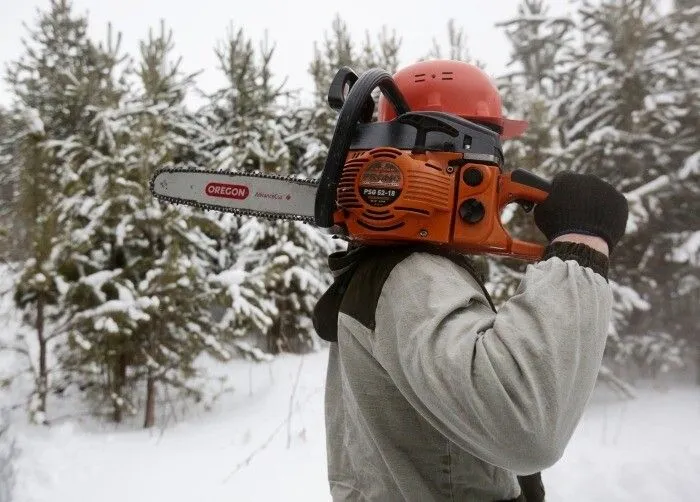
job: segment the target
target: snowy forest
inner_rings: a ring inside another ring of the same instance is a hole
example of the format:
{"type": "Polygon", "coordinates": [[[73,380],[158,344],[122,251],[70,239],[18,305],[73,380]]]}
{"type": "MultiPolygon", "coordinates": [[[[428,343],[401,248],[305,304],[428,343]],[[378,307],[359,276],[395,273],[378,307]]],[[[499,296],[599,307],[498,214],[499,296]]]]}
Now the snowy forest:
{"type": "MultiPolygon", "coordinates": [[[[315,354],[324,348],[309,319],[315,302],[332,281],[326,258],[345,244],[304,223],[256,219],[161,203],[150,194],[148,180],[159,167],[251,170],[316,178],[321,171],[337,115],[326,103],[327,89],[336,70],[346,65],[358,72],[377,66],[392,72],[407,62],[401,58],[402,35],[394,26],[355,41],[341,15],[319,35],[312,61],[305,62],[315,84],[313,100],[305,100],[272,71],[277,41],[251,39],[243,27],[232,26],[214,47],[225,86],[206,94],[196,87],[196,75],[182,72],[176,34],[164,22],[143,35],[138,54],[123,53],[117,25],[100,41],[88,36],[88,19],[66,0],[52,0],[27,27],[22,56],[1,69],[12,93],[10,106],[0,109],[0,406],[3,418],[24,416],[30,423],[50,426],[79,409],[88,416],[132,430],[164,425],[173,407],[209,409],[232,386],[247,386],[209,370],[231,361],[245,360],[262,365],[288,354],[315,354]]],[[[508,71],[495,75],[508,115],[527,118],[531,126],[522,137],[504,142],[507,169],[524,168],[549,179],[562,169],[595,174],[615,185],[629,199],[630,217],[626,235],[612,256],[610,278],[616,303],[601,378],[625,398],[633,397],[637,381],[681,372],[700,376],[700,127],[700,4],[694,0],[675,0],[663,8],[648,0],[579,0],[574,13],[566,17],[550,15],[546,0],[523,0],[512,5],[515,14],[493,28],[505,32],[512,48],[508,71]]],[[[515,292],[526,265],[516,260],[478,256],[497,306],[515,292]]],[[[446,18],[445,30],[423,57],[471,60],[468,29],[446,18]]],[[[511,207],[502,215],[513,235],[542,240],[529,213],[511,207]]]]}

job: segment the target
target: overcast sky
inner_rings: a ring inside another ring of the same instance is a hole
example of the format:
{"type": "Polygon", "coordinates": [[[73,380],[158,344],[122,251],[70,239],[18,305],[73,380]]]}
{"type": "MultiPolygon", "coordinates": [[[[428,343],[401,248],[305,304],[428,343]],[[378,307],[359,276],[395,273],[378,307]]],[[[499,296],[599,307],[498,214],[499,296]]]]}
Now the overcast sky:
{"type": "MultiPolygon", "coordinates": [[[[467,32],[469,49],[473,56],[485,62],[490,73],[497,74],[504,70],[509,58],[508,43],[501,31],[494,24],[515,14],[517,0],[453,0],[403,1],[349,0],[342,2],[307,0],[72,0],[76,11],[88,14],[93,36],[104,37],[108,21],[123,34],[123,49],[133,55],[137,55],[138,41],[146,35],[150,26],[157,28],[162,18],[173,30],[177,53],[183,57],[184,70],[191,71],[204,70],[197,82],[200,88],[211,91],[220,81],[212,48],[223,38],[230,23],[242,27],[254,39],[264,36],[265,29],[277,47],[273,67],[279,78],[286,77],[291,88],[310,88],[311,81],[307,71],[313,52],[313,41],[322,40],[325,30],[329,30],[334,15],[338,13],[345,19],[358,42],[363,40],[365,30],[379,31],[382,25],[395,29],[403,39],[401,57],[403,63],[411,62],[428,51],[435,36],[446,47],[447,20],[452,17],[467,32]]],[[[49,0],[0,0],[0,62],[3,74],[6,63],[18,57],[22,51],[21,39],[26,33],[23,23],[34,24],[37,8],[47,9],[49,0]]],[[[550,0],[552,11],[558,13],[569,9],[569,0],[550,0]]],[[[0,86],[0,103],[6,104],[10,101],[4,79],[0,86]]]]}

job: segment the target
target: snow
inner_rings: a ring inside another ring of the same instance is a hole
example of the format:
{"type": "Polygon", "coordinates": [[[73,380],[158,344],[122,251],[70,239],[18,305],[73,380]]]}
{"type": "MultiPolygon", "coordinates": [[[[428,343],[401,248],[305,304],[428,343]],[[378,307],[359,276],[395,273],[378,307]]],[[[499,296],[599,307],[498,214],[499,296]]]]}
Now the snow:
{"type": "Polygon", "coordinates": [[[697,422],[700,415],[700,389],[690,387],[662,392],[647,388],[637,400],[618,402],[606,398],[600,392],[581,423],[561,461],[543,475],[545,483],[549,483],[552,500],[600,500],[613,501],[652,500],[667,501],[695,500],[700,486],[700,437],[697,433],[697,422]]]}
{"type": "Polygon", "coordinates": [[[318,280],[318,275],[311,272],[301,267],[292,267],[283,274],[284,283],[285,287],[289,287],[294,279],[298,284],[298,286],[301,291],[306,291],[310,289],[308,285],[313,285],[313,290],[320,290],[325,286],[322,282],[318,280]]]}
{"type": "Polygon", "coordinates": [[[214,276],[213,279],[230,288],[233,288],[239,285],[244,281],[245,277],[245,271],[238,269],[228,269],[214,276]]]}
{"type": "Polygon", "coordinates": [[[615,303],[623,310],[634,310],[632,309],[647,310],[652,306],[645,300],[631,287],[622,285],[611,280],[611,284],[615,298],[615,303]]]}
{"type": "Polygon", "coordinates": [[[92,347],[92,343],[91,343],[87,340],[79,333],[74,333],[73,336],[74,341],[82,348],[87,351],[89,351],[92,347]]]}
{"type": "Polygon", "coordinates": [[[94,323],[94,326],[97,331],[107,331],[105,332],[116,334],[120,332],[119,326],[115,323],[113,319],[106,317],[107,318],[102,317],[97,319],[94,323]]]}
{"type": "Polygon", "coordinates": [[[626,233],[632,233],[637,231],[641,225],[647,218],[647,212],[641,203],[645,198],[667,187],[670,183],[683,181],[689,177],[700,172],[700,150],[686,159],[682,166],[674,176],[662,175],[643,185],[625,194],[630,207],[630,216],[627,222],[626,233]]]}
{"type": "Polygon", "coordinates": [[[118,269],[114,270],[102,270],[81,278],[79,282],[87,284],[97,291],[102,288],[105,283],[112,280],[122,273],[122,269],[118,269]]]}
{"type": "Polygon", "coordinates": [[[112,314],[126,313],[133,321],[148,320],[151,318],[143,311],[152,308],[158,308],[158,300],[154,298],[150,298],[140,297],[134,301],[114,300],[107,301],[92,309],[85,309],[75,316],[77,320],[93,318],[97,319],[101,316],[108,316],[112,314]]]}
{"type": "Polygon", "coordinates": [[[517,208],[517,204],[513,203],[508,205],[504,207],[500,215],[500,220],[503,225],[507,225],[512,219],[515,216],[517,208]]]}
{"type": "Polygon", "coordinates": [[[700,231],[695,231],[690,236],[683,244],[673,250],[673,260],[679,262],[688,262],[697,266],[700,262],[700,231]]]}
{"type": "Polygon", "coordinates": [[[24,112],[24,118],[26,122],[27,130],[30,134],[43,135],[45,131],[44,124],[40,116],[39,111],[34,108],[27,108],[24,112]]]}
{"type": "MultiPolygon", "coordinates": [[[[220,367],[235,385],[233,391],[220,398],[209,413],[191,409],[188,414],[149,431],[120,429],[113,426],[74,419],[65,420],[50,427],[14,426],[14,433],[20,452],[15,466],[17,481],[15,502],[66,502],[99,500],[105,502],[166,500],[172,502],[204,500],[208,502],[274,500],[329,501],[326,479],[323,397],[327,352],[322,350],[305,356],[280,356],[263,364],[237,360],[220,367]]],[[[640,500],[694,500],[700,487],[700,436],[696,433],[700,414],[700,386],[680,385],[666,389],[640,385],[637,400],[621,400],[603,385],[597,388],[562,460],[542,474],[549,500],[629,502],[640,500]]]]}
{"type": "Polygon", "coordinates": [[[626,194],[625,195],[630,203],[639,201],[643,197],[655,192],[665,187],[673,181],[682,181],[694,174],[700,173],[700,151],[699,151],[687,158],[683,165],[674,178],[667,175],[660,176],[640,187],[626,194]]]}

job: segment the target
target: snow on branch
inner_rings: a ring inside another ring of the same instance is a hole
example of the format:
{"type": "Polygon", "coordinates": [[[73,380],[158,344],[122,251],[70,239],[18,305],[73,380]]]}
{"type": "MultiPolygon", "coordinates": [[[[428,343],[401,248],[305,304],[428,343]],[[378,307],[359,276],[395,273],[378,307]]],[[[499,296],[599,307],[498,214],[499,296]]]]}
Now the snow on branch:
{"type": "Polygon", "coordinates": [[[44,124],[41,118],[39,113],[36,109],[32,108],[26,108],[23,113],[25,122],[27,127],[27,133],[32,134],[43,136],[45,132],[44,124]]]}
{"type": "Polygon", "coordinates": [[[696,231],[691,233],[689,237],[680,245],[672,250],[672,260],[679,263],[683,263],[687,262],[696,266],[700,264],[700,231],[696,231]]]}
{"type": "Polygon", "coordinates": [[[630,206],[630,218],[628,219],[626,232],[631,233],[636,232],[645,218],[646,212],[642,206],[643,199],[667,187],[673,182],[683,181],[692,175],[700,173],[700,151],[699,151],[687,158],[680,170],[673,175],[662,175],[647,183],[625,194],[630,206]]]}

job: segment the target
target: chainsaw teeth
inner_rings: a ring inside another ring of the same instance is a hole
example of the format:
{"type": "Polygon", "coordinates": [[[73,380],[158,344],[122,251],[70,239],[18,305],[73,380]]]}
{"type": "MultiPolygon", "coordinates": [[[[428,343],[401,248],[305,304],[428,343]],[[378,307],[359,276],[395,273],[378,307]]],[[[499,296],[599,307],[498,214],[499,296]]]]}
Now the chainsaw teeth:
{"type": "Polygon", "coordinates": [[[298,221],[310,224],[315,224],[314,217],[291,214],[284,214],[261,211],[236,208],[230,208],[222,206],[212,205],[191,200],[168,196],[156,193],[154,186],[155,179],[157,175],[165,172],[174,173],[196,172],[198,173],[219,175],[226,174],[242,174],[248,177],[264,178],[287,181],[317,187],[319,181],[293,176],[287,176],[255,172],[228,171],[226,170],[196,170],[181,168],[164,168],[158,170],[151,178],[149,184],[149,188],[153,196],[166,202],[195,207],[199,209],[230,213],[242,216],[249,216],[268,219],[269,220],[287,220],[298,221]]]}

